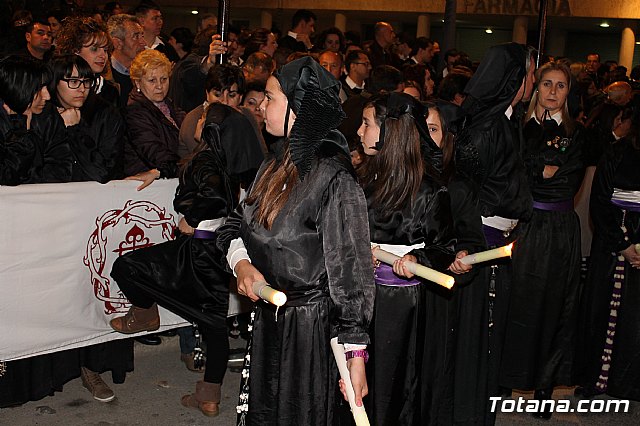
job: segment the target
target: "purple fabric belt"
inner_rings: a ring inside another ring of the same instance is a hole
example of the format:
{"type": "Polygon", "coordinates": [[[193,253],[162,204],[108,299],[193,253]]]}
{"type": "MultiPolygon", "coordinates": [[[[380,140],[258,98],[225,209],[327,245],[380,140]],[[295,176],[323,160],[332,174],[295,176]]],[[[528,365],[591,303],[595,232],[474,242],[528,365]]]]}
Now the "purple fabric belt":
{"type": "Polygon", "coordinates": [[[612,199],[611,201],[613,205],[627,211],[638,212],[640,212],[640,203],[638,203],[627,201],[612,199]]]}
{"type": "Polygon", "coordinates": [[[412,286],[419,285],[421,282],[414,278],[410,279],[405,278],[397,276],[393,271],[391,266],[386,264],[381,263],[375,270],[375,283],[379,285],[390,286],[412,286]]]}
{"type": "Polygon", "coordinates": [[[483,232],[486,240],[489,247],[501,247],[507,244],[507,241],[505,235],[505,231],[500,230],[486,225],[482,225],[483,232]]]}
{"type": "Polygon", "coordinates": [[[216,232],[214,231],[203,230],[199,229],[195,229],[194,231],[193,238],[198,239],[215,239],[216,237],[216,232]]]}
{"type": "Polygon", "coordinates": [[[573,200],[565,200],[567,201],[551,202],[543,202],[533,201],[533,208],[539,210],[561,212],[566,212],[573,211],[574,207],[573,200]]]}

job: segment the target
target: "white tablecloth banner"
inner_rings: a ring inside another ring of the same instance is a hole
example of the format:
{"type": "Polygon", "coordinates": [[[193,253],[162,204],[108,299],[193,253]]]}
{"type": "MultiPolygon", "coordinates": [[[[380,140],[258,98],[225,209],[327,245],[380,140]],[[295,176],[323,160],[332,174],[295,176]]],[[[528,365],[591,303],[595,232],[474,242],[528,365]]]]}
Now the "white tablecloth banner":
{"type": "MultiPolygon", "coordinates": [[[[127,311],[130,305],[110,276],[111,266],[117,257],[132,250],[170,240],[179,220],[172,203],[178,180],[158,180],[142,191],[135,191],[140,182],[130,181],[116,181],[103,185],[93,182],[29,185],[14,187],[0,187],[0,360],[11,360],[128,337],[112,330],[108,324],[110,319],[127,311]]],[[[161,308],[161,329],[174,328],[178,325],[187,325],[185,320],[161,308]]]]}

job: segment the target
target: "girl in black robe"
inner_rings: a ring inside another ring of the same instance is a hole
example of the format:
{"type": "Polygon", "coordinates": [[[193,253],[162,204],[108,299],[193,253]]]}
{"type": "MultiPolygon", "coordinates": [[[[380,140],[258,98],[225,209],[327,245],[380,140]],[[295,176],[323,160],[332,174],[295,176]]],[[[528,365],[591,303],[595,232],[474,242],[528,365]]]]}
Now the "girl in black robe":
{"type": "Polygon", "coordinates": [[[448,422],[442,413],[451,413],[450,382],[453,358],[452,343],[449,333],[455,320],[449,301],[451,293],[434,283],[417,279],[404,268],[403,261],[409,260],[440,271],[446,270],[453,260],[453,223],[447,190],[438,180],[437,174],[431,165],[422,159],[420,134],[428,134],[422,105],[410,96],[402,93],[394,93],[374,98],[365,105],[362,125],[358,131],[366,154],[371,156],[360,172],[368,206],[369,226],[372,243],[403,258],[392,266],[378,264],[375,272],[376,296],[372,326],[372,366],[369,370],[370,408],[374,425],[422,425],[448,422]],[[422,393],[430,396],[421,401],[422,393]]]}
{"type": "MultiPolygon", "coordinates": [[[[537,91],[532,101],[523,132],[526,140],[524,158],[534,201],[532,218],[526,222],[521,222],[516,230],[512,262],[514,271],[509,313],[501,369],[500,382],[503,387],[536,391],[535,398],[539,400],[550,399],[554,386],[571,385],[580,287],[580,267],[581,253],[579,221],[573,207],[573,199],[581,184],[584,173],[582,154],[582,130],[569,116],[566,101],[571,80],[568,68],[560,63],[548,63],[537,71],[537,91]]],[[[545,410],[536,413],[543,417],[550,417],[551,411],[545,410]]]]}
{"type": "MultiPolygon", "coordinates": [[[[262,301],[255,305],[252,342],[248,355],[248,380],[244,380],[239,407],[241,425],[332,425],[336,419],[337,371],[329,341],[333,336],[346,345],[367,345],[369,341],[368,328],[373,306],[374,287],[365,198],[355,178],[346,141],[336,129],[343,116],[339,98],[340,83],[309,56],[289,63],[267,81],[265,100],[262,104],[267,131],[277,136],[285,137],[282,150],[263,164],[247,199],[219,231],[218,244],[226,254],[231,269],[237,274],[239,293],[258,301],[252,289],[254,282],[265,281],[288,296],[287,303],[279,309],[262,301]]],[[[352,351],[353,357],[347,362],[358,406],[367,391],[362,347],[352,351]]]]}
{"type": "Polygon", "coordinates": [[[133,305],[126,315],[112,320],[111,325],[116,331],[127,333],[158,329],[159,323],[156,303],[197,324],[208,344],[209,351],[206,360],[204,380],[197,383],[195,394],[183,397],[182,405],[198,408],[207,416],[217,416],[222,382],[226,371],[229,349],[226,324],[228,305],[230,276],[218,261],[220,257],[215,248],[216,230],[238,203],[241,186],[246,187],[252,180],[263,158],[262,147],[250,123],[242,113],[231,107],[214,102],[208,107],[199,123],[202,141],[197,152],[182,171],[174,203],[175,210],[185,215],[180,224],[181,235],[175,240],[132,252],[117,259],[110,274],[133,305]]]}
{"type": "Polygon", "coordinates": [[[637,169],[640,162],[640,140],[637,124],[633,132],[610,147],[597,167],[592,188],[590,210],[594,225],[594,236],[591,249],[591,258],[580,310],[580,322],[581,326],[577,360],[577,381],[582,386],[576,389],[576,395],[586,397],[604,393],[619,398],[640,400],[640,311],[638,307],[640,300],[640,202],[640,174],[637,169]]]}

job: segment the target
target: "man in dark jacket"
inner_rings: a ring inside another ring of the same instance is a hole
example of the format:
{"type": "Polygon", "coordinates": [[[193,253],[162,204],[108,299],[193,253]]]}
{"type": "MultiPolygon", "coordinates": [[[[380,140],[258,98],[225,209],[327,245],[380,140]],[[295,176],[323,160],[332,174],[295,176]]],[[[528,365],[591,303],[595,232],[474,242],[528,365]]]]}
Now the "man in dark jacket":
{"type": "Polygon", "coordinates": [[[278,40],[278,47],[290,49],[294,52],[307,52],[311,50],[313,46],[310,39],[311,35],[315,32],[315,23],[317,19],[315,14],[308,10],[303,9],[296,11],[292,19],[292,26],[287,35],[278,40]]]}

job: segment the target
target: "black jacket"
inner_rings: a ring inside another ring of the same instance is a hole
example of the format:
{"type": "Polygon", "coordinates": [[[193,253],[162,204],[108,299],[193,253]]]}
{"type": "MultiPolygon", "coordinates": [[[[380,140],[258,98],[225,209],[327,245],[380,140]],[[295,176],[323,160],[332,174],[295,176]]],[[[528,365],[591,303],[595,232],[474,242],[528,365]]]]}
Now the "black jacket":
{"type": "Polygon", "coordinates": [[[125,161],[124,169],[127,176],[132,175],[155,168],[159,170],[162,178],[172,178],[177,176],[177,163],[179,159],[178,151],[179,135],[179,128],[185,115],[183,111],[175,109],[169,98],[165,99],[176,125],[170,122],[156,106],[141,93],[134,91],[130,93],[129,103],[126,109],[125,118],[127,126],[128,141],[125,147],[124,157],[125,161]]]}

